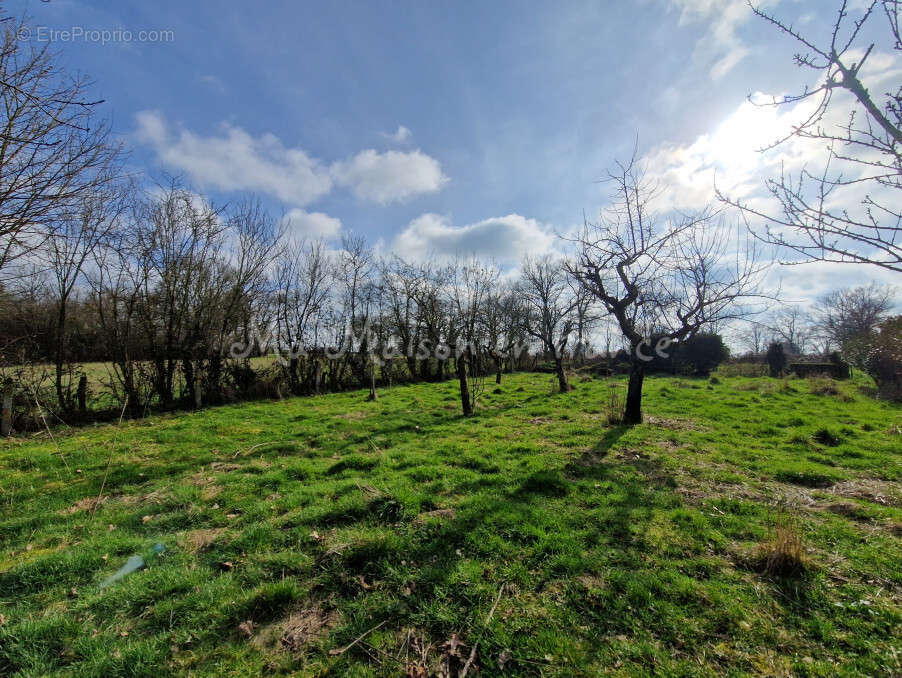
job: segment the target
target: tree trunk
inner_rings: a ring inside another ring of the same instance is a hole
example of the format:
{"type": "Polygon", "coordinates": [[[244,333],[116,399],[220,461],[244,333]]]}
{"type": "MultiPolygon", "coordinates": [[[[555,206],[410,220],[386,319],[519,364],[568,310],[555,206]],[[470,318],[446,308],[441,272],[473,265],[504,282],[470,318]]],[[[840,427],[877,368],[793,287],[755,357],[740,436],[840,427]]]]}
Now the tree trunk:
{"type": "Polygon", "coordinates": [[[56,333],[55,368],[55,387],[57,398],[59,408],[61,412],[68,410],[68,399],[64,393],[62,380],[63,374],[63,366],[65,355],[65,341],[66,307],[66,300],[64,297],[60,302],[60,306],[58,312],[56,333]]]}
{"type": "Polygon", "coordinates": [[[502,383],[503,361],[500,359],[496,359],[496,384],[500,385],[502,383]]]}
{"type": "Polygon", "coordinates": [[[373,401],[379,399],[376,390],[376,365],[374,357],[371,356],[370,361],[370,389],[369,393],[368,400],[373,401]]]}
{"type": "Polygon", "coordinates": [[[79,381],[77,391],[78,408],[80,413],[85,414],[86,412],[87,384],[87,375],[81,374],[79,381]]]}
{"type": "Polygon", "coordinates": [[[569,392],[570,386],[568,383],[566,373],[563,366],[563,360],[559,357],[555,357],[555,363],[556,371],[559,382],[559,388],[561,393],[569,392]]]}
{"type": "Polygon", "coordinates": [[[199,371],[195,371],[193,392],[195,409],[202,409],[202,379],[199,371]]]}
{"type": "Polygon", "coordinates": [[[185,358],[182,362],[182,368],[184,376],[184,390],[180,393],[180,397],[185,399],[185,400],[189,405],[195,403],[195,389],[196,383],[194,366],[191,360],[185,358]]]}
{"type": "Polygon", "coordinates": [[[467,369],[466,367],[467,357],[465,352],[457,357],[457,368],[463,412],[463,416],[473,416],[473,411],[467,375],[467,369]]]}
{"type": "Polygon", "coordinates": [[[13,390],[11,385],[7,385],[2,392],[2,417],[0,417],[0,435],[5,436],[10,435],[12,428],[12,412],[13,390]]]}
{"type": "Polygon", "coordinates": [[[631,368],[629,378],[626,402],[623,420],[623,424],[632,425],[642,423],[642,412],[641,408],[643,381],[644,381],[644,366],[634,359],[631,368]]]}

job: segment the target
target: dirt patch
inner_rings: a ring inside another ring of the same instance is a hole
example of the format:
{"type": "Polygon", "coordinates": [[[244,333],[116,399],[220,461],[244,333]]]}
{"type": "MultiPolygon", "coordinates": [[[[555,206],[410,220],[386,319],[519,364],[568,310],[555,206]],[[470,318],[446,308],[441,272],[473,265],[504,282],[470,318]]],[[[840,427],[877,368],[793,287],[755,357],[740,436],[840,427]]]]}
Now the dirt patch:
{"type": "Polygon", "coordinates": [[[661,418],[653,416],[645,416],[645,422],[647,425],[670,430],[693,431],[704,431],[709,429],[702,426],[693,420],[681,419],[661,418]]]}
{"type": "Polygon", "coordinates": [[[309,645],[324,635],[330,628],[334,627],[338,620],[338,614],[334,611],[325,611],[317,605],[290,613],[288,617],[268,625],[263,626],[256,630],[250,639],[251,643],[263,649],[278,650],[286,651],[292,654],[299,654],[309,645]]]}
{"type": "Polygon", "coordinates": [[[60,510],[59,513],[71,515],[83,511],[91,511],[107,501],[107,496],[100,499],[96,497],[87,497],[76,502],[70,507],[60,510]]]}
{"type": "Polygon", "coordinates": [[[576,577],[576,582],[588,592],[599,591],[606,588],[607,586],[606,582],[601,578],[597,576],[588,574],[583,574],[576,577]]]}
{"type": "Polygon", "coordinates": [[[897,483],[873,479],[858,479],[837,483],[829,490],[833,494],[846,498],[861,499],[885,506],[902,507],[902,496],[897,483]]]}
{"type": "Polygon", "coordinates": [[[446,508],[444,509],[437,509],[419,514],[413,521],[414,525],[424,525],[429,519],[448,520],[455,519],[456,511],[452,508],[446,508]]]}
{"type": "Polygon", "coordinates": [[[239,464],[222,462],[212,462],[210,465],[210,470],[213,472],[228,472],[240,469],[241,467],[239,464]]]}
{"type": "Polygon", "coordinates": [[[59,511],[62,515],[70,515],[84,511],[89,512],[94,510],[102,505],[117,504],[123,506],[136,506],[142,504],[162,504],[172,496],[166,489],[160,489],[143,495],[106,495],[99,499],[95,497],[86,497],[76,502],[71,506],[59,511]]]}
{"type": "Polygon", "coordinates": [[[334,625],[337,619],[337,615],[334,611],[326,612],[317,607],[312,607],[290,615],[284,626],[284,630],[280,638],[281,645],[290,652],[297,653],[306,645],[320,637],[329,628],[334,625]]]}
{"type": "Polygon", "coordinates": [[[614,456],[617,459],[631,461],[635,461],[649,459],[650,455],[638,450],[628,448],[617,451],[614,456]]]}
{"type": "Polygon", "coordinates": [[[590,449],[585,451],[577,458],[571,461],[567,466],[576,466],[586,468],[594,467],[603,462],[603,455],[599,455],[596,451],[590,449]]]}
{"type": "Polygon", "coordinates": [[[776,483],[727,483],[693,477],[687,474],[681,474],[677,480],[678,484],[677,491],[692,504],[701,505],[713,500],[739,500],[768,505],[790,507],[797,509],[810,509],[815,507],[817,503],[810,490],[801,487],[776,483]]]}
{"type": "Polygon", "coordinates": [[[548,417],[535,417],[530,419],[530,423],[534,425],[544,425],[552,423],[552,419],[548,417]]]}
{"type": "Polygon", "coordinates": [[[221,493],[222,487],[217,484],[215,478],[206,474],[201,471],[191,476],[191,483],[201,489],[201,496],[204,501],[209,501],[213,499],[221,493]]]}
{"type": "Polygon", "coordinates": [[[843,501],[829,504],[826,508],[829,512],[851,519],[858,521],[865,522],[869,521],[869,517],[856,504],[849,502],[843,501]]]}
{"type": "Polygon", "coordinates": [[[199,529],[190,531],[183,534],[180,538],[186,548],[193,552],[203,551],[210,547],[219,537],[227,531],[226,528],[212,528],[208,529],[199,529]]]}
{"type": "Polygon", "coordinates": [[[350,421],[359,421],[364,419],[368,417],[370,414],[362,411],[352,411],[342,414],[336,415],[338,418],[350,421]]]}

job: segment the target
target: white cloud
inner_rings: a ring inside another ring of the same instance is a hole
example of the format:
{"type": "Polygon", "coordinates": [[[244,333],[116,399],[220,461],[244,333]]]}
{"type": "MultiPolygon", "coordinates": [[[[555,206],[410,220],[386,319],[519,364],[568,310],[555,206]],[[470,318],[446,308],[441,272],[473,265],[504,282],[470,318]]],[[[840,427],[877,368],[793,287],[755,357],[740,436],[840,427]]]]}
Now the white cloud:
{"type": "Polygon", "coordinates": [[[332,175],[336,182],[349,187],[359,199],[382,204],[403,201],[417,195],[437,192],[450,180],[444,174],[438,161],[418,150],[410,152],[390,151],[380,153],[370,148],[360,152],[348,161],[336,163],[332,166],[332,175]]]}
{"type": "MultiPolygon", "coordinates": [[[[287,146],[276,136],[270,133],[254,136],[238,127],[223,122],[217,135],[203,136],[182,128],[172,129],[159,112],[144,111],[137,114],[137,139],[154,149],[162,163],[185,173],[198,185],[225,191],[248,190],[270,194],[291,205],[305,206],[330,193],[335,184],[347,187],[360,199],[381,204],[403,201],[415,196],[438,191],[449,181],[438,161],[419,150],[407,152],[391,151],[380,153],[372,149],[363,150],[348,160],[325,165],[301,148],[287,146]]],[[[409,138],[410,131],[402,125],[394,135],[398,138],[409,138]]]]}
{"type": "MultiPolygon", "coordinates": [[[[816,173],[828,158],[825,142],[789,136],[793,128],[809,118],[817,103],[816,99],[804,100],[794,105],[772,106],[759,104],[774,100],[771,95],[755,93],[750,101],[744,101],[712,132],[699,136],[692,143],[680,145],[665,143],[653,148],[642,158],[649,178],[659,185],[656,207],[662,210],[699,208],[713,201],[715,180],[721,192],[733,198],[742,199],[760,207],[767,196],[764,187],[765,179],[779,177],[781,171],[795,175],[805,166],[816,173]],[[761,151],[788,136],[786,140],[775,147],[761,151]]],[[[862,74],[865,84],[874,91],[899,77],[898,62],[891,54],[876,53],[870,57],[862,74]]],[[[836,90],[828,114],[820,124],[829,131],[847,123],[852,101],[847,92],[836,90]]],[[[846,205],[858,204],[866,191],[874,186],[854,185],[837,189],[831,198],[846,205]]],[[[862,166],[842,165],[834,160],[831,169],[842,172],[847,179],[861,174],[862,166]]],[[[851,61],[860,58],[860,54],[850,54],[851,61]]]]}
{"type": "Polygon", "coordinates": [[[412,259],[451,258],[458,255],[467,256],[474,254],[485,258],[494,259],[500,263],[517,263],[526,254],[540,254],[551,250],[557,240],[549,229],[538,221],[515,214],[492,218],[462,226],[453,226],[448,217],[432,213],[426,213],[415,219],[395,238],[393,249],[399,256],[412,259]]]}
{"type": "Polygon", "coordinates": [[[224,93],[227,89],[223,81],[217,76],[210,74],[198,75],[198,80],[206,86],[219,93],[224,93]]]}
{"type": "Polygon", "coordinates": [[[290,233],[301,237],[326,238],[335,238],[342,228],[342,223],[339,219],[320,212],[308,212],[299,208],[294,208],[285,214],[283,221],[290,233]]]}
{"type": "Polygon", "coordinates": [[[412,133],[410,129],[403,125],[399,125],[395,133],[382,133],[382,136],[391,141],[397,143],[407,143],[412,137],[412,133]]]}
{"type": "Polygon", "coordinates": [[[333,184],[329,171],[302,149],[285,147],[278,137],[267,133],[256,138],[239,128],[223,122],[220,136],[201,136],[184,129],[171,131],[160,113],[144,111],[137,114],[138,138],[154,148],[163,163],[186,173],[200,185],[222,190],[251,190],[271,194],[288,203],[296,205],[306,205],[330,192],[333,184]]]}
{"type": "MultiPolygon", "coordinates": [[[[714,61],[709,73],[714,80],[724,76],[748,54],[749,50],[739,38],[737,34],[738,27],[754,16],[745,0],[669,0],[669,5],[680,12],[679,25],[705,22],[709,24],[707,33],[701,38],[696,46],[696,53],[702,58],[714,61]]],[[[765,7],[774,4],[780,0],[765,0],[757,4],[765,7]]]]}
{"type": "MultiPolygon", "coordinates": [[[[714,190],[715,176],[718,189],[732,199],[739,200],[764,214],[782,215],[781,206],[766,192],[766,179],[779,179],[781,171],[796,179],[803,167],[817,176],[823,169],[828,151],[823,142],[792,136],[773,148],[762,150],[790,134],[794,126],[808,118],[817,101],[811,100],[783,106],[759,106],[747,101],[738,106],[715,130],[683,145],[666,143],[655,147],[641,158],[647,177],[658,189],[654,207],[661,211],[698,209],[715,202],[714,190]]],[[[781,280],[781,299],[809,303],[829,290],[879,280],[889,281],[893,274],[874,267],[818,262],[772,269],[770,281],[774,286],[781,280]]],[[[865,194],[889,204],[895,199],[890,189],[879,189],[872,181],[835,188],[827,204],[830,209],[845,209],[854,216],[862,216],[865,194]]],[[[870,56],[862,73],[866,85],[873,91],[886,90],[888,82],[899,82],[899,60],[886,53],[870,56]]],[[[828,113],[821,125],[828,130],[847,123],[853,100],[847,92],[836,90],[828,113]]],[[[831,172],[841,172],[847,181],[862,176],[863,166],[832,160],[831,172]]],[[[772,101],[772,96],[757,93],[751,98],[757,102],[772,101]]],[[[763,225],[760,219],[752,218],[752,226],[757,229],[763,225]]],[[[777,252],[778,257],[792,258],[792,253],[777,252]]],[[[858,61],[859,53],[850,55],[850,60],[858,61]]]]}

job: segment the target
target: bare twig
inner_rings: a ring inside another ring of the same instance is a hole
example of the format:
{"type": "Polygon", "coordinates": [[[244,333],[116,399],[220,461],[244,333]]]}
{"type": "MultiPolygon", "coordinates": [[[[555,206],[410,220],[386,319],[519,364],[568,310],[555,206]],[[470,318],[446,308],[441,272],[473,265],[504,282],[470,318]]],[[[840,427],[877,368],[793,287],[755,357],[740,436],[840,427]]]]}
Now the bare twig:
{"type": "MultiPolygon", "coordinates": [[[[459,678],[465,678],[475,658],[479,641],[474,642],[474,643],[469,656],[460,673],[459,674],[459,678]]],[[[502,583],[499,590],[493,605],[483,624],[484,628],[488,626],[496,610],[501,598],[506,583],[502,583]]]]}
{"type": "Polygon", "coordinates": [[[365,632],[348,645],[341,648],[334,648],[329,650],[329,655],[334,656],[338,656],[343,654],[349,650],[371,633],[386,624],[388,620],[384,620],[365,632]]]}
{"type": "Polygon", "coordinates": [[[115,435],[110,448],[104,475],[98,496],[91,511],[91,519],[93,520],[97,508],[102,500],[103,493],[108,477],[120,430],[125,411],[128,403],[128,394],[124,399],[122,410],[118,421],[115,435]]]}

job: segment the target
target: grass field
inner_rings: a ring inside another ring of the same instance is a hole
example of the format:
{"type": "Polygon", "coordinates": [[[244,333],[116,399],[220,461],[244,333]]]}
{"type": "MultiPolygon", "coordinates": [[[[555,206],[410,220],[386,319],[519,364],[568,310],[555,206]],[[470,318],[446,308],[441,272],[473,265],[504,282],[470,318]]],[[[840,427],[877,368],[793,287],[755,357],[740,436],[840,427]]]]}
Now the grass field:
{"type": "Polygon", "coordinates": [[[230,406],[201,411],[0,442],[0,675],[131,676],[401,676],[458,675],[472,656],[468,675],[543,676],[865,676],[902,675],[902,409],[870,399],[855,385],[802,380],[650,378],[646,383],[647,423],[630,429],[606,424],[605,401],[624,381],[580,380],[571,394],[553,394],[550,375],[514,375],[482,398],[476,418],[462,420],[455,383],[395,387],[368,403],[363,392],[230,406]],[[770,540],[800,537],[803,562],[783,575],[762,566],[770,540]],[[146,555],[151,565],[101,590],[98,585],[135,554],[146,555]]]}

